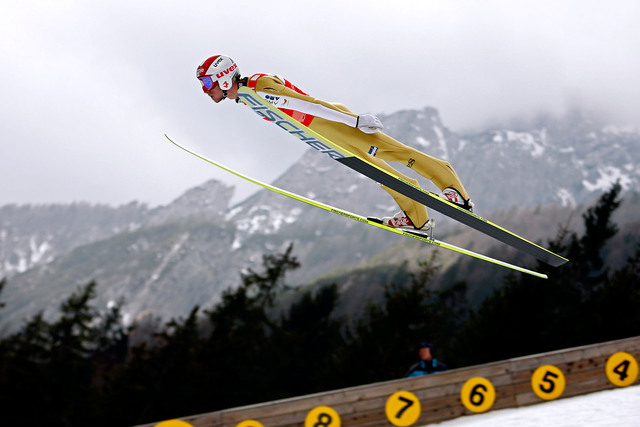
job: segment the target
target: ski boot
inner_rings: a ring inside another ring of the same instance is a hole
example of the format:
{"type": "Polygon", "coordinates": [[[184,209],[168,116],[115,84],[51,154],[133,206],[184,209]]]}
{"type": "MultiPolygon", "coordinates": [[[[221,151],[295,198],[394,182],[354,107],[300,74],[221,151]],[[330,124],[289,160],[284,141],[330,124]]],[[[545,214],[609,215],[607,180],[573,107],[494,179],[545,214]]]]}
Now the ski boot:
{"type": "Polygon", "coordinates": [[[471,212],[473,212],[474,203],[469,200],[463,199],[459,192],[453,188],[448,187],[441,191],[443,192],[439,196],[444,199],[461,207],[471,212]]]}

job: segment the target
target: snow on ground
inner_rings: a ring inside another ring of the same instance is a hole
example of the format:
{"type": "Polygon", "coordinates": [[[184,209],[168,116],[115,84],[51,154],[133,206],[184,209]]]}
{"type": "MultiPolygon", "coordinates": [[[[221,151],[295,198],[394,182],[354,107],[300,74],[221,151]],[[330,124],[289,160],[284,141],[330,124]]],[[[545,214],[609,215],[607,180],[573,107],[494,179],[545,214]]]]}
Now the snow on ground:
{"type": "Polygon", "coordinates": [[[436,424],[430,424],[442,427],[492,427],[496,426],[507,427],[515,426],[522,427],[556,426],[563,427],[635,427],[640,426],[640,385],[625,388],[602,391],[579,396],[542,403],[530,406],[492,411],[485,413],[466,416],[436,424]]]}

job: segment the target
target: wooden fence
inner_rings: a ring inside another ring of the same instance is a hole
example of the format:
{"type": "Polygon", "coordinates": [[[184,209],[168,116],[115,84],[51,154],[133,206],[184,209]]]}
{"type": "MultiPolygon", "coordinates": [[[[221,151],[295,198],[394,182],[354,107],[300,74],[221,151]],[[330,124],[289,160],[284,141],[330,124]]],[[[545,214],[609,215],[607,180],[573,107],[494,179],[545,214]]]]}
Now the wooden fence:
{"type": "Polygon", "coordinates": [[[145,427],[291,427],[296,426],[329,427],[350,426],[368,427],[379,426],[421,426],[485,411],[529,405],[555,399],[579,395],[638,383],[638,361],[640,357],[640,337],[626,339],[574,348],[448,371],[426,376],[396,380],[230,409],[145,425],[145,427]]]}

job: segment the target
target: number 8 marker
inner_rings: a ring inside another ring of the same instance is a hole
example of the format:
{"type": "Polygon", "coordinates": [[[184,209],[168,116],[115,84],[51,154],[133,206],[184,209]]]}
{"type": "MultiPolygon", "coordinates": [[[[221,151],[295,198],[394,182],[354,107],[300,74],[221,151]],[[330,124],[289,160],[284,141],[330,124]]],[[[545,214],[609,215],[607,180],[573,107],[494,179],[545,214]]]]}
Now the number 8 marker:
{"type": "Polygon", "coordinates": [[[341,420],[339,415],[333,408],[326,406],[318,406],[309,412],[306,417],[304,427],[341,427],[341,420]]]}

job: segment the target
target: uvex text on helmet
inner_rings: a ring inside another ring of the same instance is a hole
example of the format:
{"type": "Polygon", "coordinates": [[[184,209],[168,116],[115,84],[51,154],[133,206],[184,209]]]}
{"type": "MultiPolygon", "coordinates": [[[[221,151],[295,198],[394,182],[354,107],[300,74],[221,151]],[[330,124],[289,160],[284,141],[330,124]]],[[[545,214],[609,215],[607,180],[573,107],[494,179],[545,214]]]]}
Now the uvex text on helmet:
{"type": "Polygon", "coordinates": [[[197,69],[196,75],[198,79],[205,76],[210,76],[214,82],[217,82],[223,91],[230,89],[234,80],[240,77],[238,66],[230,57],[223,55],[215,55],[205,60],[197,69]]]}

